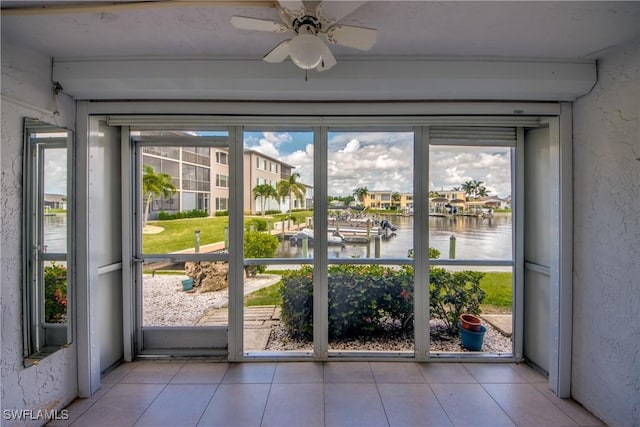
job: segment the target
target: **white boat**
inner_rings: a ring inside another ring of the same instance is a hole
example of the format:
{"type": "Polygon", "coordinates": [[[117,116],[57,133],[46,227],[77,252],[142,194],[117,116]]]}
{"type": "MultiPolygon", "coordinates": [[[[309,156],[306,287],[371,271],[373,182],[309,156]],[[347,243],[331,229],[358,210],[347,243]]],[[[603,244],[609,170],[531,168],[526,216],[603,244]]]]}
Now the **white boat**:
{"type": "MultiPolygon", "coordinates": [[[[307,238],[307,240],[310,245],[313,244],[314,238],[314,231],[311,229],[304,228],[290,238],[290,244],[297,246],[301,246],[303,238],[307,238]]],[[[340,245],[344,243],[344,237],[340,233],[336,232],[329,232],[327,237],[328,245],[340,245]]]]}

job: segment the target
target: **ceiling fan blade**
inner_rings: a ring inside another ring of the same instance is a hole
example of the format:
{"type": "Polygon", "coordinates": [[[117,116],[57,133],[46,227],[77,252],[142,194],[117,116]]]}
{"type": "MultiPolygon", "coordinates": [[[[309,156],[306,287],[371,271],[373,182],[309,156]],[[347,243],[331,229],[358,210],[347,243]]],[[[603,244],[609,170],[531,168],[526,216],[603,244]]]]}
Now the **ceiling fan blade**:
{"type": "Polygon", "coordinates": [[[289,44],[290,40],[285,40],[279,44],[273,49],[263,57],[263,60],[270,63],[280,63],[289,56],[289,44]]]}
{"type": "Polygon", "coordinates": [[[365,1],[323,1],[316,7],[316,15],[324,26],[328,26],[348,15],[367,2],[365,1]]]}
{"type": "Polygon", "coordinates": [[[248,17],[236,16],[232,16],[230,21],[233,26],[239,29],[248,30],[263,31],[279,33],[285,32],[289,30],[289,28],[283,24],[278,22],[248,17]]]}
{"type": "Polygon", "coordinates": [[[335,58],[327,45],[323,43],[324,47],[323,51],[321,55],[322,59],[320,63],[316,68],[319,71],[325,71],[335,66],[337,62],[335,58]]]}
{"type": "Polygon", "coordinates": [[[278,0],[278,2],[284,11],[293,19],[299,18],[305,16],[307,13],[304,5],[301,0],[278,0]]]}
{"type": "Polygon", "coordinates": [[[340,25],[335,25],[326,32],[327,40],[331,43],[350,47],[366,51],[370,49],[376,42],[377,34],[377,30],[369,28],[340,25]]]}

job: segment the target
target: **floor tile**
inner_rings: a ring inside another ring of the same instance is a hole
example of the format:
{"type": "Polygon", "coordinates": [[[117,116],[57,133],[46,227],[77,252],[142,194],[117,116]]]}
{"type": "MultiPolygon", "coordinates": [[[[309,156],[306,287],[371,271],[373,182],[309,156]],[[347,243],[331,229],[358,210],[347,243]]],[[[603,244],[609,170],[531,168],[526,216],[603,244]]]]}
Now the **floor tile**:
{"type": "Polygon", "coordinates": [[[110,372],[101,378],[101,383],[117,383],[129,373],[137,366],[137,363],[131,362],[126,362],[121,364],[115,368],[110,372]]]}
{"type": "Polygon", "coordinates": [[[185,363],[172,379],[170,384],[215,384],[220,383],[227,371],[229,364],[227,363],[214,363],[201,362],[197,363],[185,363]]]}
{"type": "Polygon", "coordinates": [[[174,385],[170,384],[164,389],[147,409],[135,425],[137,427],[189,427],[196,426],[215,391],[217,385],[207,384],[178,384],[174,385]]]}
{"type": "Polygon", "coordinates": [[[273,381],[274,384],[290,383],[323,383],[323,364],[319,362],[281,362],[277,364],[273,381]]]}
{"type": "Polygon", "coordinates": [[[226,373],[222,380],[223,383],[271,383],[275,372],[276,363],[234,363],[229,365],[226,373]]]}
{"type": "Polygon", "coordinates": [[[337,382],[344,383],[374,383],[374,378],[371,368],[368,362],[327,362],[324,366],[324,382],[327,383],[337,382]]]}
{"type": "Polygon", "coordinates": [[[220,384],[211,400],[197,426],[208,426],[243,427],[260,426],[264,412],[270,387],[270,384],[220,384]]]}
{"type": "Polygon", "coordinates": [[[170,382],[176,373],[180,370],[184,363],[165,363],[144,362],[140,363],[119,381],[123,383],[149,384],[153,383],[162,384],[166,384],[170,382]]]}
{"type": "Polygon", "coordinates": [[[425,380],[416,364],[412,362],[371,362],[370,364],[376,383],[424,383],[425,380]]]}
{"type": "Polygon", "coordinates": [[[440,383],[445,384],[470,383],[475,383],[477,382],[474,377],[470,374],[462,364],[458,363],[421,363],[417,365],[426,381],[431,384],[436,384],[440,383]]]}
{"type": "Polygon", "coordinates": [[[67,420],[53,420],[46,425],[50,427],[66,427],[75,421],[111,389],[116,383],[102,383],[100,389],[90,398],[79,398],[66,407],[69,416],[67,420]]]}
{"type": "Polygon", "coordinates": [[[463,365],[473,376],[479,383],[524,383],[528,382],[526,378],[521,375],[513,368],[511,364],[481,363],[464,363],[463,365]]]}
{"type": "Polygon", "coordinates": [[[108,427],[117,426],[121,427],[132,426],[160,393],[165,386],[161,384],[115,384],[111,389],[72,424],[73,427],[99,427],[103,426],[108,427]]]}
{"type": "Polygon", "coordinates": [[[430,384],[431,388],[450,419],[455,426],[490,426],[495,427],[515,425],[506,414],[483,388],[480,384],[430,384]]]}
{"type": "Polygon", "coordinates": [[[518,374],[526,379],[530,383],[548,383],[548,377],[531,367],[525,363],[518,363],[510,365],[518,374]]]}
{"type": "Polygon", "coordinates": [[[506,413],[519,427],[562,426],[578,426],[575,422],[540,393],[530,384],[484,384],[483,386],[506,413]]]}
{"type": "Polygon", "coordinates": [[[325,426],[365,426],[369,427],[382,426],[389,426],[377,388],[376,384],[372,383],[333,383],[324,385],[325,413],[325,426]]]}
{"type": "Polygon", "coordinates": [[[278,426],[301,426],[310,427],[317,426],[319,427],[324,426],[324,385],[320,383],[307,383],[305,384],[273,384],[269,394],[262,423],[262,427],[278,426]]]}
{"type": "Polygon", "coordinates": [[[562,399],[556,396],[552,390],[550,390],[547,384],[538,383],[533,385],[541,394],[559,408],[576,422],[579,426],[604,426],[604,423],[593,415],[581,405],[572,399],[562,399]]]}
{"type": "Polygon", "coordinates": [[[389,423],[392,427],[396,426],[400,427],[419,426],[452,426],[451,422],[432,391],[428,384],[378,384],[378,388],[389,423]]]}

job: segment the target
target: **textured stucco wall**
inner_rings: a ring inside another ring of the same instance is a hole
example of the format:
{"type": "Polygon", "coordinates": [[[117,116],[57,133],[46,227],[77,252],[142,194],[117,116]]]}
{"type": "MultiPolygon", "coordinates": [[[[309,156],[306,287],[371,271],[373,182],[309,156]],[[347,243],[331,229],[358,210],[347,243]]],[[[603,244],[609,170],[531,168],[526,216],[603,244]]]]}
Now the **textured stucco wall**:
{"type": "Polygon", "coordinates": [[[611,426],[640,426],[640,298],[640,160],[640,41],[605,53],[598,61],[598,83],[590,94],[576,101],[574,109],[574,295],[572,396],[611,426]]]}
{"type": "MultiPolygon", "coordinates": [[[[22,351],[23,346],[21,289],[22,285],[21,227],[22,215],[22,126],[24,117],[36,117],[46,122],[70,128],[74,128],[75,104],[65,95],[59,97],[59,115],[53,117],[35,109],[16,104],[7,98],[12,98],[44,110],[55,110],[51,80],[51,58],[14,43],[3,34],[1,66],[2,72],[1,137],[0,150],[1,172],[0,220],[1,230],[0,274],[1,280],[1,410],[26,410],[61,409],[77,395],[76,349],[74,344],[42,360],[38,366],[23,368],[22,351]]],[[[44,422],[36,420],[20,422],[3,419],[4,412],[0,412],[0,422],[3,426],[24,425],[40,425],[44,422]]]]}

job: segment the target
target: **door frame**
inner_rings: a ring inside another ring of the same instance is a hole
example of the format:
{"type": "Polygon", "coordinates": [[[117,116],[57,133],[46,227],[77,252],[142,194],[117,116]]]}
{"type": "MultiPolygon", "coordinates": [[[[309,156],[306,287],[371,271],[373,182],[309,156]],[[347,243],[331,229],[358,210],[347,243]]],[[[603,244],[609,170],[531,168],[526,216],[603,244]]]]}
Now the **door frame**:
{"type": "MultiPolygon", "coordinates": [[[[552,345],[557,349],[559,357],[552,361],[558,368],[558,387],[553,387],[560,396],[570,383],[571,289],[571,199],[566,197],[571,193],[571,107],[569,103],[542,102],[533,103],[467,102],[364,103],[334,102],[323,103],[215,102],[106,102],[78,101],[77,115],[79,147],[89,139],[84,123],[90,115],[107,115],[112,119],[111,125],[125,126],[150,115],[163,115],[170,120],[187,120],[190,114],[194,121],[205,120],[209,123],[225,123],[229,126],[230,152],[235,152],[236,156],[242,152],[241,132],[235,131],[250,117],[252,125],[268,122],[262,116],[285,116],[287,124],[302,121],[318,126],[325,124],[325,118],[338,124],[352,124],[355,116],[362,125],[379,123],[381,117],[387,118],[390,124],[409,123],[416,126],[426,126],[433,122],[434,117],[466,116],[480,120],[502,119],[513,124],[526,122],[529,117],[559,117],[557,176],[558,192],[554,197],[558,206],[558,226],[560,231],[556,244],[559,257],[557,268],[552,270],[558,284],[555,308],[560,310],[560,323],[553,328],[557,337],[552,345]],[[300,116],[301,112],[311,116],[300,116]]],[[[236,339],[229,339],[229,360],[246,360],[242,355],[242,313],[237,313],[229,320],[229,334],[236,339]]],[[[230,281],[242,283],[242,268],[232,268],[232,265],[242,266],[243,260],[242,244],[238,245],[240,238],[235,236],[236,245],[231,246],[229,255],[230,269],[230,281]]],[[[90,352],[86,342],[79,342],[79,381],[91,383],[92,361],[85,356],[90,352]]],[[[242,168],[234,168],[229,180],[236,183],[234,188],[242,188],[242,168]]],[[[240,305],[242,299],[241,288],[230,289],[230,305],[240,305]]],[[[237,197],[230,205],[230,211],[242,213],[242,199],[237,197]]],[[[88,163],[83,150],[79,150],[78,169],[86,168],[88,163]]],[[[123,264],[124,280],[131,280],[132,268],[123,264]]],[[[125,344],[125,360],[133,357],[133,346],[125,344]]],[[[230,230],[240,229],[241,215],[234,215],[236,224],[230,224],[230,230]]],[[[125,313],[130,313],[132,300],[124,294],[125,313]]],[[[78,322],[89,321],[90,306],[83,315],[79,313],[78,322]]],[[[132,336],[131,321],[125,321],[125,337],[132,336]]],[[[79,234],[89,235],[90,230],[82,228],[83,221],[81,217],[79,234]]],[[[79,266],[87,261],[87,255],[79,255],[78,260],[79,266]]],[[[318,299],[314,308],[322,308],[327,303],[318,299]]],[[[323,179],[321,169],[316,167],[314,172],[319,179],[323,179]]],[[[79,205],[79,214],[86,216],[86,206],[79,205]]],[[[123,199],[129,189],[125,188],[127,180],[123,176],[123,199]]],[[[123,170],[133,173],[128,167],[123,154],[123,170]]],[[[313,264],[327,264],[316,257],[313,264]]],[[[131,236],[131,231],[123,230],[123,236],[131,236]]],[[[79,267],[79,276],[83,276],[84,268],[79,267]]],[[[92,284],[87,280],[85,285],[89,290],[92,284]]],[[[313,162],[321,162],[320,155],[313,162]]],[[[89,333],[93,325],[88,324],[89,333]]]]}

